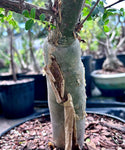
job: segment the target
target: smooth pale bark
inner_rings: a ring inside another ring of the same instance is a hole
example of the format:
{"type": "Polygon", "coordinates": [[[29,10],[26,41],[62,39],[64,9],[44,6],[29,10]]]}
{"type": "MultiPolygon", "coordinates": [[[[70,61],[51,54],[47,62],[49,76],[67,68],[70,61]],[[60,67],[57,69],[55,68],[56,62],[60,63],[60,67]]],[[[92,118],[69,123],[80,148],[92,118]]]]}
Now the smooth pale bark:
{"type": "MultiPolygon", "coordinates": [[[[77,135],[77,140],[80,147],[82,147],[83,143],[84,130],[85,118],[85,111],[86,101],[85,88],[84,69],[83,65],[81,61],[81,51],[80,47],[79,42],[78,40],[74,40],[74,41],[71,45],[63,47],[61,45],[57,46],[50,44],[47,39],[44,45],[45,64],[48,66],[52,65],[51,64],[51,56],[55,57],[64,78],[65,84],[65,91],[66,93],[70,93],[72,97],[75,111],[77,117],[76,121],[77,135]]],[[[65,146],[65,133],[64,129],[65,125],[64,118],[64,106],[60,104],[57,103],[53,90],[50,84],[50,79],[47,79],[48,83],[48,95],[49,105],[53,130],[53,137],[57,147],[64,148],[65,146]]]]}
{"type": "Polygon", "coordinates": [[[44,46],[45,66],[45,70],[47,75],[48,91],[48,96],[49,106],[52,124],[53,130],[53,138],[57,147],[67,150],[71,150],[82,149],[83,145],[84,138],[85,120],[85,113],[86,99],[85,88],[84,69],[83,65],[81,61],[81,51],[79,41],[74,37],[75,27],[78,22],[83,4],[85,0],[58,0],[58,16],[56,19],[56,29],[50,33],[47,40],[45,41],[44,46]]]}

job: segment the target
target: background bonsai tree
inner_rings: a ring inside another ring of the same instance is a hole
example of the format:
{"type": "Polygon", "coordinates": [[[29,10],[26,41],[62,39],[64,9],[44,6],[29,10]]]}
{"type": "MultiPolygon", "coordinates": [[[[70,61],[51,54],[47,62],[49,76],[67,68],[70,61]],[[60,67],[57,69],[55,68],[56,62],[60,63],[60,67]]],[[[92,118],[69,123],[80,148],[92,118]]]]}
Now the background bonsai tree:
{"type": "Polygon", "coordinates": [[[123,64],[117,57],[117,51],[122,47],[125,42],[125,36],[123,36],[124,32],[123,28],[124,28],[123,22],[125,21],[125,13],[124,9],[117,10],[113,9],[107,9],[105,13],[107,14],[107,18],[105,14],[103,17],[103,20],[102,19],[102,17],[98,22],[99,26],[101,30],[99,34],[95,36],[94,36],[97,40],[99,44],[101,44],[104,48],[105,53],[106,57],[106,59],[103,64],[103,66],[102,66],[105,71],[112,71],[125,72],[125,69],[123,64]],[[106,21],[106,26],[103,21],[104,19],[105,23],[106,21]],[[111,21],[108,20],[110,19],[111,21]]]}
{"type": "MultiPolygon", "coordinates": [[[[48,26],[50,31],[48,37],[45,41],[44,45],[45,71],[47,76],[48,92],[48,97],[51,120],[53,128],[53,138],[57,148],[68,150],[72,149],[76,150],[77,149],[82,149],[84,140],[85,118],[86,97],[85,90],[84,68],[81,59],[81,50],[79,40],[81,41],[79,34],[84,22],[88,19],[97,5],[99,0],[97,2],[87,1],[91,8],[87,16],[85,16],[81,21],[81,12],[84,6],[85,2],[84,0],[57,0],[53,1],[49,0],[49,5],[48,3],[47,9],[39,7],[21,0],[19,1],[1,0],[0,7],[23,14],[29,18],[26,24],[26,29],[30,29],[30,28],[34,23],[34,18],[39,19],[48,26]],[[32,16],[31,14],[30,18],[27,14],[32,12],[32,16]],[[42,13],[46,14],[46,18],[42,13]],[[50,20],[50,22],[46,22],[46,20],[50,20]]],[[[103,2],[100,2],[99,5],[101,12],[104,8],[103,6],[103,2]]],[[[96,13],[93,13],[93,19],[96,15],[96,13]]]]}

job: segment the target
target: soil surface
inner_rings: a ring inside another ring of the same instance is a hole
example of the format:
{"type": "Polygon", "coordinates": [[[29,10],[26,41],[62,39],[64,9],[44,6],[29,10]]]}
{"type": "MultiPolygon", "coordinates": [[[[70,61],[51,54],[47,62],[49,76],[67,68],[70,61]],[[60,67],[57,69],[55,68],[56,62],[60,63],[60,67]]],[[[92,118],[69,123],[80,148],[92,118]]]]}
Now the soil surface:
{"type": "MultiPolygon", "coordinates": [[[[6,134],[0,138],[0,150],[56,150],[56,148],[54,145],[52,138],[52,126],[49,120],[49,117],[42,117],[40,118],[34,119],[26,122],[13,129],[12,129],[6,134]]],[[[84,150],[125,150],[125,123],[123,123],[115,119],[110,118],[110,117],[93,114],[87,114],[86,120],[85,135],[84,146],[84,150]]]]}
{"type": "Polygon", "coordinates": [[[121,73],[125,73],[125,67],[120,67],[114,71],[106,71],[102,69],[103,70],[98,70],[98,72],[96,73],[101,74],[114,74],[121,73]]]}
{"type": "Polygon", "coordinates": [[[0,85],[13,85],[17,84],[26,83],[30,81],[33,81],[33,79],[23,79],[15,81],[13,80],[6,80],[0,81],[0,85]]]}

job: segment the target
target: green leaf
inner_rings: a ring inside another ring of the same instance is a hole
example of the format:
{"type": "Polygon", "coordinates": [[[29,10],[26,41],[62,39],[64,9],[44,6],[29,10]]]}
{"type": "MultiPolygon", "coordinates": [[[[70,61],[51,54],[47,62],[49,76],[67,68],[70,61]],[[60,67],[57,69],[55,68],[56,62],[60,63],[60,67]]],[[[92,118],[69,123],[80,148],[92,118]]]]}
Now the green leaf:
{"type": "Polygon", "coordinates": [[[109,19],[107,19],[104,23],[106,26],[109,22],[109,19]]]}
{"type": "Polygon", "coordinates": [[[32,27],[34,23],[33,19],[29,19],[25,24],[25,29],[28,30],[32,28],[30,27],[32,27]]]}
{"type": "Polygon", "coordinates": [[[120,11],[124,11],[123,7],[122,9],[121,7],[120,11]]]}
{"type": "Polygon", "coordinates": [[[14,27],[18,26],[17,25],[16,21],[14,19],[10,19],[12,20],[9,20],[9,24],[10,24],[14,27]]]}
{"type": "Polygon", "coordinates": [[[113,12],[118,11],[115,9],[108,9],[108,11],[113,12]]]}
{"type": "Polygon", "coordinates": [[[45,15],[43,14],[42,13],[39,17],[42,22],[45,20],[45,15]]]}
{"type": "Polygon", "coordinates": [[[102,13],[104,14],[104,7],[98,7],[98,10],[102,13]]]}
{"type": "Polygon", "coordinates": [[[35,19],[36,11],[35,7],[34,9],[33,7],[30,12],[30,14],[31,18],[35,19]]]}
{"type": "Polygon", "coordinates": [[[103,21],[105,21],[108,17],[107,13],[105,12],[103,16],[103,21]]]}
{"type": "Polygon", "coordinates": [[[28,17],[31,17],[29,15],[29,11],[27,10],[23,10],[22,14],[26,17],[30,18],[28,17]]]}
{"type": "Polygon", "coordinates": [[[2,17],[1,20],[2,23],[4,23],[4,17],[2,17]]]}
{"type": "Polygon", "coordinates": [[[110,30],[110,28],[108,26],[104,25],[104,32],[109,32],[110,30]]]}
{"type": "Polygon", "coordinates": [[[122,8],[119,10],[122,12],[124,12],[124,9],[122,8]]]}
{"type": "Polygon", "coordinates": [[[50,24],[50,26],[51,30],[56,29],[56,28],[57,27],[52,24],[50,24]]]}
{"type": "Polygon", "coordinates": [[[8,15],[6,18],[6,19],[8,22],[12,19],[12,15],[8,15]]]}
{"type": "Polygon", "coordinates": [[[107,4],[106,1],[107,0],[100,0],[103,2],[106,4],[107,4]]]}
{"type": "Polygon", "coordinates": [[[94,16],[99,13],[99,10],[97,6],[92,13],[92,16],[94,16]]]}
{"type": "Polygon", "coordinates": [[[92,17],[90,15],[87,20],[87,21],[91,21],[92,19],[92,17]]]}
{"type": "Polygon", "coordinates": [[[3,17],[5,16],[2,14],[0,14],[1,19],[3,17]]]}
{"type": "Polygon", "coordinates": [[[99,26],[103,26],[104,24],[104,22],[101,18],[98,22],[99,26]]]}

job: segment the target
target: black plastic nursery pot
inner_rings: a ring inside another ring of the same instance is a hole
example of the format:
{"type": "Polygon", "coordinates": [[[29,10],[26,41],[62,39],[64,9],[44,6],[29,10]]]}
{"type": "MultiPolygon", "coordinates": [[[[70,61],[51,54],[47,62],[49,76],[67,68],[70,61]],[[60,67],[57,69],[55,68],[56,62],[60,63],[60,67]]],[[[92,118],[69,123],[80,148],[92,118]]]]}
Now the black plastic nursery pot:
{"type": "MultiPolygon", "coordinates": [[[[2,109],[1,102],[1,98],[0,99],[0,115],[2,113],[2,109]]],[[[1,93],[0,96],[1,97],[1,93]]]]}
{"type": "Polygon", "coordinates": [[[27,78],[34,78],[34,86],[35,94],[34,92],[35,96],[35,100],[40,100],[44,101],[47,100],[47,88],[46,77],[41,74],[22,74],[22,76],[21,74],[19,78],[24,78],[22,79],[27,78]]]}
{"type": "Polygon", "coordinates": [[[92,84],[92,79],[90,74],[91,74],[93,68],[91,67],[93,67],[92,64],[92,56],[90,55],[86,56],[82,56],[81,59],[84,65],[85,69],[85,73],[86,87],[86,93],[88,97],[91,96],[91,87],[92,89],[91,85],[92,86],[91,82],[92,84]]]}
{"type": "Polygon", "coordinates": [[[1,102],[3,113],[6,118],[19,118],[24,117],[32,113],[33,112],[34,104],[34,79],[29,79],[29,80],[24,82],[24,80],[21,82],[14,84],[12,84],[0,85],[0,91],[2,95],[1,102]]]}
{"type": "MultiPolygon", "coordinates": [[[[9,74],[0,74],[0,81],[9,80],[13,80],[13,75],[8,73],[9,74]]],[[[16,76],[18,78],[22,75],[26,73],[17,73],[16,76]]]]}
{"type": "MultiPolygon", "coordinates": [[[[32,147],[36,146],[34,149],[39,149],[37,146],[41,145],[42,147],[41,149],[50,149],[48,145],[52,146],[51,149],[56,149],[53,143],[53,140],[51,143],[52,137],[52,129],[50,125],[50,118],[49,114],[43,114],[38,116],[27,119],[11,127],[5,131],[0,135],[1,139],[1,143],[0,148],[4,150],[4,147],[8,146],[10,149],[10,147],[19,146],[26,147],[27,149],[31,149],[30,146],[32,147]],[[16,138],[12,138],[16,133],[16,138]],[[43,148],[43,145],[46,146],[43,148]],[[7,143],[7,144],[4,143],[8,142],[7,143]],[[12,143],[12,145],[9,144],[12,143]],[[7,138],[10,137],[9,139],[7,138]],[[25,136],[25,141],[24,139],[25,136]],[[19,140],[22,139],[24,140],[19,140]],[[38,141],[40,142],[35,142],[38,141]]],[[[117,117],[110,115],[99,113],[91,112],[87,112],[87,116],[90,117],[85,121],[87,122],[85,130],[84,148],[86,149],[86,143],[89,139],[91,146],[96,146],[100,145],[100,148],[105,148],[103,149],[111,148],[112,150],[112,145],[116,150],[116,147],[120,147],[120,146],[124,147],[124,127],[125,121],[117,117]],[[92,138],[95,139],[95,143],[93,143],[92,138]],[[114,126],[117,125],[118,123],[118,126],[114,126]],[[102,133],[103,137],[101,135],[102,133]]]]}

